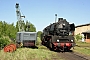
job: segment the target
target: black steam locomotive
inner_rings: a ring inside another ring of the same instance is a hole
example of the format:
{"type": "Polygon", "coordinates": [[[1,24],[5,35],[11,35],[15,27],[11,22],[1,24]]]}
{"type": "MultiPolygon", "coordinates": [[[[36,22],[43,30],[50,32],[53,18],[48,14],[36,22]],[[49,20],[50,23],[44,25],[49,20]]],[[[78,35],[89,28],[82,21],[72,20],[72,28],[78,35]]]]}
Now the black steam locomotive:
{"type": "Polygon", "coordinates": [[[74,23],[70,24],[68,24],[70,23],[65,20],[67,19],[59,18],[58,17],[58,22],[51,24],[45,28],[44,29],[42,35],[41,34],[42,45],[44,45],[50,48],[50,49],[63,51],[68,50],[72,49],[71,48],[75,46],[74,35],[75,27],[74,23]]]}

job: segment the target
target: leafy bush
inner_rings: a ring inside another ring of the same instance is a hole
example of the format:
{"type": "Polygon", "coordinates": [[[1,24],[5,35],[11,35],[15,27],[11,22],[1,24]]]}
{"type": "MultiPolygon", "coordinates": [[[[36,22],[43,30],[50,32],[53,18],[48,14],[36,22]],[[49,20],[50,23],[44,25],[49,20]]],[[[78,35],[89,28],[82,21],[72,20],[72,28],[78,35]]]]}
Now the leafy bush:
{"type": "Polygon", "coordinates": [[[76,34],[78,35],[75,35],[75,40],[78,41],[82,39],[82,36],[80,34],[76,34]]]}
{"type": "Polygon", "coordinates": [[[36,45],[41,45],[41,41],[39,37],[37,37],[36,45]]]}
{"type": "Polygon", "coordinates": [[[10,44],[10,40],[7,38],[5,38],[1,37],[0,40],[0,49],[1,49],[5,46],[9,44],[10,44]]]}

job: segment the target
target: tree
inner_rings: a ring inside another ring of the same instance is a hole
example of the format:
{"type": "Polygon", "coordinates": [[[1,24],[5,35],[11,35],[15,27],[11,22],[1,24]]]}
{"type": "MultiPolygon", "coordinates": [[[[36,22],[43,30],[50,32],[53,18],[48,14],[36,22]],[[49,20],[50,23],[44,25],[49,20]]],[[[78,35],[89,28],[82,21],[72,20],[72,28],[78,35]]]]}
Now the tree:
{"type": "Polygon", "coordinates": [[[3,24],[1,20],[0,23],[0,38],[3,34],[3,24]]]}
{"type": "Polygon", "coordinates": [[[42,31],[38,31],[37,34],[38,37],[41,38],[42,31]]]}
{"type": "Polygon", "coordinates": [[[25,31],[34,32],[36,32],[36,27],[31,23],[27,21],[26,20],[25,31]]]}
{"type": "MultiPolygon", "coordinates": [[[[26,23],[23,21],[24,30],[30,32],[36,32],[36,27],[31,23],[27,20],[26,23]]],[[[18,20],[16,24],[17,31],[19,31],[18,24],[18,20]]]]}
{"type": "Polygon", "coordinates": [[[30,32],[36,32],[36,28],[31,22],[30,27],[30,32]]]}
{"type": "Polygon", "coordinates": [[[19,31],[18,22],[17,20],[16,25],[17,33],[19,31]]]}

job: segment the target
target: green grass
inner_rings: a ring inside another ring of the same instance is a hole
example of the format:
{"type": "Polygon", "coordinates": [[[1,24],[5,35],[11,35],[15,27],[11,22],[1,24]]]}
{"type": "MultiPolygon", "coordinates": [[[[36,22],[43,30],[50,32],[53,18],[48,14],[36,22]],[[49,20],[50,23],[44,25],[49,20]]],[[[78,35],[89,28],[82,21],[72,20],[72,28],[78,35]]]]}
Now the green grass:
{"type": "Polygon", "coordinates": [[[15,52],[11,53],[7,52],[6,54],[3,50],[0,50],[0,60],[54,60],[54,58],[58,58],[58,60],[64,60],[62,59],[58,56],[56,52],[51,51],[47,49],[47,47],[41,45],[41,41],[39,37],[37,37],[37,41],[36,46],[37,44],[38,49],[26,48],[18,48],[15,52]]]}
{"type": "Polygon", "coordinates": [[[75,47],[74,51],[75,51],[82,54],[90,56],[90,48],[86,48],[80,47],[75,47]]]}
{"type": "Polygon", "coordinates": [[[89,55],[90,57],[90,43],[80,42],[76,42],[76,45],[74,51],[75,51],[82,54],[87,55],[89,55]]]}
{"type": "Polygon", "coordinates": [[[16,52],[10,53],[5,53],[2,49],[0,52],[0,60],[52,60],[53,57],[54,57],[58,56],[57,55],[55,52],[47,50],[48,49],[38,49],[24,48],[20,48],[15,51],[16,52]],[[52,54],[53,56],[52,58],[52,54]]]}
{"type": "Polygon", "coordinates": [[[76,45],[83,47],[90,47],[90,43],[82,42],[76,42],[76,45]]]}

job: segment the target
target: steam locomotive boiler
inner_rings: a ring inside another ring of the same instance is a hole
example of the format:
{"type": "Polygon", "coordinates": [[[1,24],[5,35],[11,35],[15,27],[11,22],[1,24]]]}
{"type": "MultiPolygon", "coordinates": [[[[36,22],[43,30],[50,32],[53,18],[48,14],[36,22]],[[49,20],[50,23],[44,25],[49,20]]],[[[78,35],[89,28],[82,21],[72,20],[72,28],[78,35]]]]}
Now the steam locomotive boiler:
{"type": "Polygon", "coordinates": [[[41,36],[42,45],[44,45],[48,47],[53,50],[58,50],[62,51],[69,50],[73,47],[75,46],[74,35],[75,27],[74,23],[70,24],[68,24],[70,23],[65,20],[67,19],[59,18],[58,17],[58,22],[56,22],[52,24],[51,24],[45,28],[44,28],[43,32],[41,36]]]}

